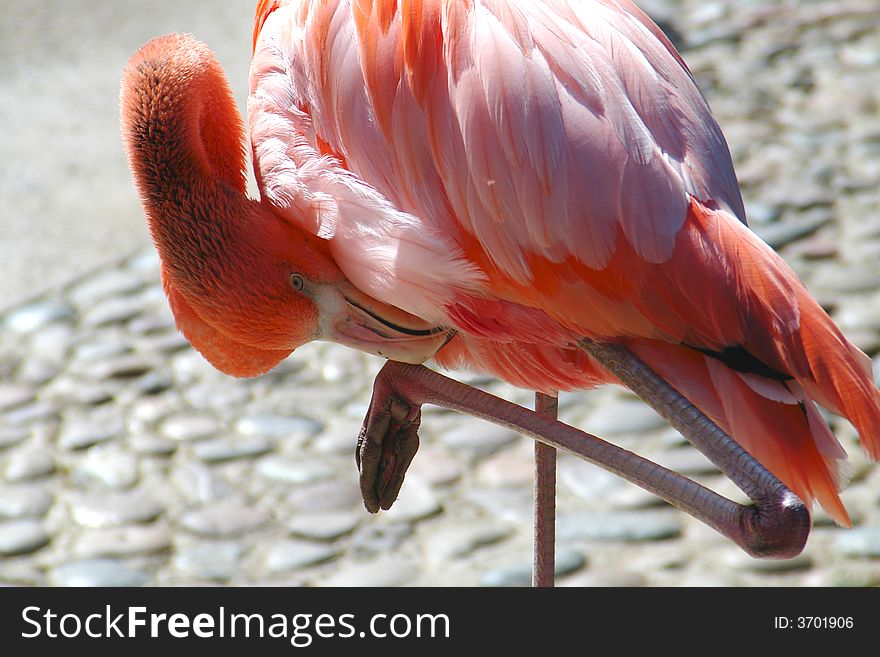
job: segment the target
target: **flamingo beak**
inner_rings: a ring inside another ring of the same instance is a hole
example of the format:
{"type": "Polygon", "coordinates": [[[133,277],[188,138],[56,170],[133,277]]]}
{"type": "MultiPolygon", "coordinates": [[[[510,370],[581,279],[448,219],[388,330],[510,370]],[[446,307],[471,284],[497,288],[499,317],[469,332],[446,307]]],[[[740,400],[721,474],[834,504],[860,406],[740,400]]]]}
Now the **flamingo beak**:
{"type": "Polygon", "coordinates": [[[313,296],[319,308],[322,339],[338,343],[358,350],[401,362],[416,364],[422,363],[429,359],[446,344],[454,333],[449,329],[433,326],[423,320],[400,309],[377,300],[360,291],[348,282],[342,284],[322,286],[313,296]]]}

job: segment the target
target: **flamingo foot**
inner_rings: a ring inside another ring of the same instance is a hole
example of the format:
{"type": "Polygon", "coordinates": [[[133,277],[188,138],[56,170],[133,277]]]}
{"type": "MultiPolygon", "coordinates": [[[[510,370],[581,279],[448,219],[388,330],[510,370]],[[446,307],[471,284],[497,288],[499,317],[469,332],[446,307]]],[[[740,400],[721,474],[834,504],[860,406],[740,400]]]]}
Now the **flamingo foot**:
{"type": "Polygon", "coordinates": [[[421,406],[406,401],[379,378],[376,382],[369,409],[357,440],[356,457],[359,474],[361,494],[366,508],[371,513],[390,509],[396,500],[408,469],[419,447],[418,431],[421,418],[421,406]]]}

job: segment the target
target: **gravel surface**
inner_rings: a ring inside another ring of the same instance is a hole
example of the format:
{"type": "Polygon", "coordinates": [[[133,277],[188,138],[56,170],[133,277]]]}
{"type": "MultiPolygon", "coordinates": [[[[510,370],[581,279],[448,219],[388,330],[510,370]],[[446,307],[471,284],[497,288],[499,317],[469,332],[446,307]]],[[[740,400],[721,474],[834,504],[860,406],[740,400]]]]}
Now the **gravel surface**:
{"type": "MultiPolygon", "coordinates": [[[[353,447],[380,360],[331,345],[308,344],[266,377],[238,381],[213,371],[176,332],[158,281],[158,261],[152,249],[136,245],[130,256],[90,259],[91,272],[37,285],[27,299],[0,305],[0,583],[28,585],[520,585],[528,583],[531,552],[531,441],[476,420],[425,407],[421,448],[394,509],[372,516],[363,509],[357,486],[353,447]]],[[[875,0],[801,2],[654,0],[642,4],[670,31],[698,79],[731,145],[753,228],[785,256],[849,336],[880,364],[880,11],[875,0]]],[[[847,422],[830,420],[852,458],[851,483],[843,495],[856,524],[852,530],[837,529],[820,511],[804,555],[790,561],[756,561],[696,521],[610,474],[562,454],[559,465],[558,564],[561,586],[709,585],[880,585],[880,469],[866,461],[847,422]]],[[[621,389],[562,395],[560,418],[674,468],[736,498],[737,490],[659,418],[621,389]]],[[[531,393],[462,373],[455,376],[520,403],[531,404],[531,393]]]]}

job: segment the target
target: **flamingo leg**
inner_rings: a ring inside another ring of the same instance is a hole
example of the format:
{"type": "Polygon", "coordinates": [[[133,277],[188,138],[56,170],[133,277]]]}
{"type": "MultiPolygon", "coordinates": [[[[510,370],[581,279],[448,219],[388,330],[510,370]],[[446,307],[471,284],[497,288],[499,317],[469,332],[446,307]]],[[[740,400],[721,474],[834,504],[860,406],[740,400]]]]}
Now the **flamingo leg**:
{"type": "MultiPolygon", "coordinates": [[[[535,486],[534,490],[535,506],[533,587],[553,587],[555,579],[555,529],[556,507],[556,448],[537,440],[535,444],[535,486]]],[[[558,397],[535,392],[535,413],[556,420],[558,409],[558,397]]]]}
{"type": "Polygon", "coordinates": [[[627,348],[618,344],[596,342],[584,339],[578,345],[663,417],[737,485],[755,504],[754,508],[737,505],[732,518],[725,512],[716,514],[712,506],[702,506],[693,515],[726,535],[731,530],[752,544],[759,556],[776,557],[795,556],[803,547],[811,526],[809,511],[800,499],[733,439],[627,348]],[[796,547],[794,555],[785,551],[796,547]]]}
{"type": "Polygon", "coordinates": [[[358,446],[361,487],[367,509],[374,512],[392,504],[417,446],[417,432],[421,404],[428,403],[466,413],[513,429],[581,457],[648,490],[721,532],[753,557],[789,558],[801,553],[810,529],[810,514],[800,499],[711,421],[623,347],[584,342],[581,347],[594,354],[637,393],[643,395],[752,499],[755,505],[740,505],[681,475],[590,434],[448,378],[421,366],[388,361],[376,378],[371,404],[359,437],[358,446]],[[644,377],[644,381],[629,382],[629,378],[644,377]]]}

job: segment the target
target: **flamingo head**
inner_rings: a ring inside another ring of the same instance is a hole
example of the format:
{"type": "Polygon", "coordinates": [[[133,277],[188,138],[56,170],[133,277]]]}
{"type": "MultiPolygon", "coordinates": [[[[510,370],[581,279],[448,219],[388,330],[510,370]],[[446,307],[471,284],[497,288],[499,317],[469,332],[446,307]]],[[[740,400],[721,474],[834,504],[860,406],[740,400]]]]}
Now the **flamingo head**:
{"type": "Polygon", "coordinates": [[[130,163],[162,265],[163,286],[179,329],[202,355],[218,369],[234,376],[254,376],[269,370],[299,346],[313,340],[328,340],[399,361],[415,363],[428,359],[448,340],[447,332],[358,290],[344,275],[331,256],[328,243],[273,212],[272,206],[246,197],[243,126],[221,68],[208,48],[189,35],[171,34],[150,41],[132,57],[124,73],[121,95],[122,131],[130,163]]]}

